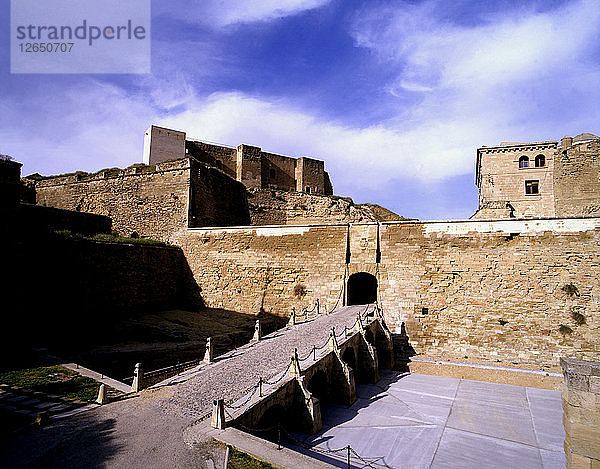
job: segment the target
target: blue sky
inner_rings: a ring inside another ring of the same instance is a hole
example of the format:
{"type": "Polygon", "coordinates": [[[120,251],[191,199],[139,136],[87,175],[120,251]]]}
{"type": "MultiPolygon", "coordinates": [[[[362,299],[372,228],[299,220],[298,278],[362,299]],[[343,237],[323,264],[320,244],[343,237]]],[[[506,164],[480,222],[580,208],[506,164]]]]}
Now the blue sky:
{"type": "Polygon", "coordinates": [[[545,141],[585,132],[600,133],[600,0],[554,1],[496,1],[438,0],[418,1],[268,0],[152,2],[152,74],[140,75],[11,75],[9,60],[9,5],[3,0],[0,18],[5,46],[0,52],[0,150],[24,164],[23,173],[54,174],[77,170],[95,171],[107,167],[123,167],[141,161],[144,130],[152,123],[178,128],[194,138],[232,145],[246,142],[276,153],[325,159],[337,195],[351,196],[356,201],[378,203],[406,216],[427,219],[467,218],[477,207],[474,167],[477,147],[508,141],[545,141]]]}

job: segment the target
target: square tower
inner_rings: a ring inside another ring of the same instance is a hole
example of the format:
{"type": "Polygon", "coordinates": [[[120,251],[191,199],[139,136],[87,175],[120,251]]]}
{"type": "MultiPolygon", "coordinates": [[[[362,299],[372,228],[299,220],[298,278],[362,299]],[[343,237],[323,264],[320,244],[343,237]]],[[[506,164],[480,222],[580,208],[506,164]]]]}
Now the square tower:
{"type": "Polygon", "coordinates": [[[496,147],[482,147],[477,150],[476,183],[479,189],[479,210],[472,218],[505,218],[509,217],[526,218],[543,218],[555,216],[554,192],[554,182],[553,178],[555,153],[559,142],[525,143],[504,143],[496,147]]]}
{"type": "Polygon", "coordinates": [[[170,160],[184,158],[186,153],[186,133],[175,130],[157,126],[151,125],[145,133],[144,139],[143,162],[148,165],[153,165],[170,160]]]}

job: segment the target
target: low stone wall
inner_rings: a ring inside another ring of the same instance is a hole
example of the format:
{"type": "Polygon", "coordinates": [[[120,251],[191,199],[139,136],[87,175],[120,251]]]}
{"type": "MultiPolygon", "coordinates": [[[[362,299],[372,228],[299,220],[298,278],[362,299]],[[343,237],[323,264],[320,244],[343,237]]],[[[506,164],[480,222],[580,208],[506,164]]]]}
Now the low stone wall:
{"type": "Polygon", "coordinates": [[[27,237],[1,238],[3,269],[9,273],[4,285],[2,301],[5,306],[3,310],[2,346],[21,345],[35,343],[62,342],[72,344],[97,339],[104,324],[122,316],[186,307],[202,302],[180,248],[165,246],[117,244],[46,237],[35,233],[27,237]]]}
{"type": "Polygon", "coordinates": [[[322,195],[314,195],[298,192],[269,189],[248,189],[248,203],[252,225],[286,225],[332,223],[348,223],[371,222],[382,220],[381,216],[387,216],[386,220],[396,220],[402,218],[392,212],[377,206],[356,205],[351,199],[322,195]]]}
{"type": "Polygon", "coordinates": [[[25,204],[19,204],[9,208],[0,209],[0,216],[4,222],[4,228],[14,232],[44,233],[63,230],[90,235],[101,233],[110,233],[112,224],[111,219],[105,216],[87,213],[77,212],[49,207],[25,204]]]}
{"type": "Polygon", "coordinates": [[[600,467],[600,363],[566,358],[560,358],[564,376],[564,383],[562,391],[563,405],[563,419],[566,435],[564,446],[567,460],[567,467],[575,469],[595,469],[600,467]]]}

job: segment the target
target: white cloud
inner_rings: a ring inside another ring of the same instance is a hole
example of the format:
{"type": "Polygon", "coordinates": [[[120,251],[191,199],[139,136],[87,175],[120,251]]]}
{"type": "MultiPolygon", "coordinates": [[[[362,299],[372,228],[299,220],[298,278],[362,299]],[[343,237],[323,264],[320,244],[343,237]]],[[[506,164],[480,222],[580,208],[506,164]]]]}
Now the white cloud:
{"type": "MultiPolygon", "coordinates": [[[[393,8],[381,7],[362,12],[357,17],[352,33],[357,45],[376,51],[382,65],[402,70],[386,88],[392,96],[403,97],[408,92],[422,95],[418,104],[405,108],[399,107],[398,117],[384,124],[403,138],[404,150],[423,162],[423,172],[428,171],[434,177],[448,177],[472,170],[475,148],[482,145],[493,145],[505,140],[530,141],[557,139],[567,134],[573,135],[586,130],[597,131],[600,109],[595,105],[600,99],[600,90],[595,82],[600,75],[600,65],[591,57],[598,53],[596,42],[600,29],[600,11],[595,0],[581,0],[542,14],[531,9],[493,16],[480,24],[458,25],[440,17],[449,5],[441,0],[431,0],[421,4],[395,3],[393,8]]],[[[404,159],[397,159],[397,169],[408,164],[404,159]]]]}
{"type": "Polygon", "coordinates": [[[0,121],[0,140],[2,144],[2,153],[7,153],[23,164],[23,174],[38,172],[45,174],[56,174],[78,170],[93,171],[108,167],[123,167],[142,160],[143,133],[157,113],[144,96],[132,96],[113,86],[90,81],[79,86],[62,90],[50,87],[44,90],[45,99],[34,93],[25,101],[4,101],[0,121]]]}
{"type": "MultiPolygon", "coordinates": [[[[332,173],[334,184],[344,181],[343,187],[375,187],[394,178],[411,177],[422,179],[440,178],[448,175],[463,174],[471,170],[474,156],[474,148],[465,155],[460,154],[453,144],[466,145],[473,135],[461,135],[459,139],[446,136],[457,133],[451,124],[443,124],[435,128],[422,127],[407,131],[401,131],[381,125],[362,128],[354,128],[335,122],[323,121],[283,103],[265,101],[235,93],[219,93],[211,96],[205,101],[195,100],[184,112],[161,119],[158,124],[186,131],[189,138],[193,138],[232,145],[243,143],[257,145],[268,151],[296,156],[310,156],[325,160],[327,167],[332,173]]],[[[475,118],[472,123],[475,134],[479,126],[475,118]]]]}
{"type": "Polygon", "coordinates": [[[179,5],[173,9],[173,4],[169,3],[160,4],[155,12],[168,15],[191,22],[198,22],[209,25],[215,25],[221,27],[238,23],[247,23],[259,21],[265,21],[293,15],[328,4],[330,0],[228,0],[205,0],[191,2],[184,6],[179,5]]]}

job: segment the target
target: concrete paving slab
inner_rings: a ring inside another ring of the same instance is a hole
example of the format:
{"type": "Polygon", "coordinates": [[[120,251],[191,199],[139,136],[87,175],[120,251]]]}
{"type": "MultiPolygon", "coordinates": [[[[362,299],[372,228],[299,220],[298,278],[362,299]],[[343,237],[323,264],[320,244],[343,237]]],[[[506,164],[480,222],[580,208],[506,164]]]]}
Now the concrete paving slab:
{"type": "Polygon", "coordinates": [[[468,380],[461,380],[456,395],[456,399],[461,399],[484,404],[495,404],[505,406],[509,405],[527,409],[528,404],[525,387],[502,384],[468,380]]]}
{"type": "Polygon", "coordinates": [[[457,389],[461,380],[454,378],[443,377],[427,375],[411,374],[403,376],[396,381],[392,388],[401,389],[405,391],[412,391],[421,394],[427,394],[437,396],[452,398],[456,395],[457,389]]]}
{"type": "Polygon", "coordinates": [[[448,418],[453,402],[451,398],[436,396],[428,394],[420,394],[395,388],[391,388],[388,393],[394,398],[404,403],[419,416],[424,421],[443,425],[448,418]]]}
{"type": "Polygon", "coordinates": [[[455,401],[446,426],[477,434],[490,436],[516,442],[520,442],[534,446],[538,446],[531,417],[528,410],[510,405],[487,404],[462,399],[455,401]]]}
{"type": "Polygon", "coordinates": [[[543,469],[565,469],[566,465],[566,458],[564,450],[560,451],[550,451],[541,449],[540,453],[542,460],[543,465],[543,469]]]}
{"type": "Polygon", "coordinates": [[[431,468],[436,469],[458,468],[467,469],[497,468],[499,469],[514,468],[543,469],[542,460],[538,448],[514,442],[467,432],[451,428],[446,428],[443,434],[431,468]]]}
{"type": "Polygon", "coordinates": [[[530,412],[532,417],[534,430],[538,441],[539,447],[546,450],[562,452],[564,443],[565,435],[564,425],[560,424],[557,428],[557,423],[562,422],[562,416],[563,412],[561,399],[556,397],[556,392],[552,391],[532,388],[526,388],[527,395],[530,407],[530,412]]]}
{"type": "MultiPolygon", "coordinates": [[[[564,466],[561,398],[559,392],[499,384],[453,379],[424,375],[410,375],[396,379],[390,378],[379,394],[375,394],[376,385],[357,385],[357,395],[361,397],[349,408],[339,405],[322,405],[324,427],[317,435],[305,436],[304,442],[324,450],[341,448],[349,444],[364,458],[394,467],[427,468],[488,468],[528,467],[552,469],[564,466]]],[[[337,465],[344,468],[342,460],[337,465]]]]}
{"type": "MultiPolygon", "coordinates": [[[[306,440],[307,444],[315,445],[321,450],[336,451],[329,456],[344,460],[345,453],[337,451],[349,445],[363,458],[396,468],[428,468],[432,460],[442,431],[441,427],[433,425],[414,425],[402,427],[402,432],[394,429],[374,427],[333,428],[318,434],[306,440]]],[[[311,453],[307,450],[299,450],[307,455],[311,453]]],[[[357,461],[353,461],[361,468],[357,461]]]]}

